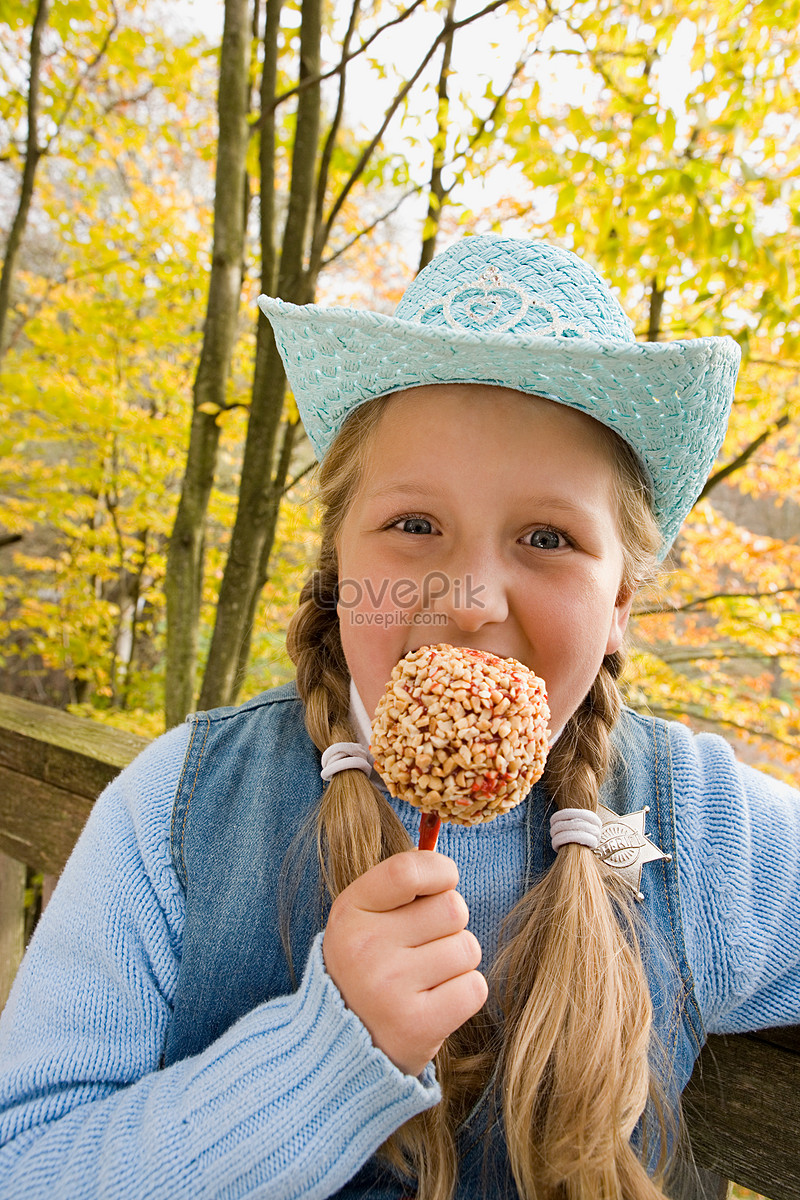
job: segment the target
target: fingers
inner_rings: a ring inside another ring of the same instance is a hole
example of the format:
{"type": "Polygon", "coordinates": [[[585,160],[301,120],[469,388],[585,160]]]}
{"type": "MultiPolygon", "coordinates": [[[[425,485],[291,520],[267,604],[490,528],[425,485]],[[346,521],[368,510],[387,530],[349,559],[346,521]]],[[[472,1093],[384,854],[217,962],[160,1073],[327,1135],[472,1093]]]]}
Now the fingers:
{"type": "Polygon", "coordinates": [[[410,851],[381,862],[350,885],[334,900],[324,935],[323,954],[327,970],[349,1008],[357,1014],[377,1046],[403,1071],[417,1076],[445,1038],[484,1004],[487,984],[477,970],[481,956],[480,944],[467,927],[469,913],[463,898],[454,890],[459,876],[454,863],[445,856],[428,852],[410,851]]]}
{"type": "Polygon", "coordinates": [[[345,949],[349,964],[356,970],[370,971],[375,961],[382,961],[387,947],[399,950],[418,947],[467,929],[469,915],[467,905],[454,889],[458,871],[451,859],[429,852],[413,851],[384,861],[360,877],[335,899],[330,913],[325,935],[325,958],[333,972],[345,966],[342,960],[345,949]],[[416,893],[416,887],[441,890],[416,893]],[[428,860],[418,869],[416,859],[428,860]],[[396,900],[390,908],[389,898],[396,900]]]}
{"type": "Polygon", "coordinates": [[[400,928],[399,935],[408,947],[416,947],[431,943],[466,929],[469,921],[469,910],[462,896],[453,889],[431,896],[424,896],[396,910],[388,919],[396,921],[400,928]]]}
{"type": "MultiPolygon", "coordinates": [[[[475,970],[442,982],[434,989],[412,995],[405,1005],[395,1007],[390,1020],[388,1014],[379,1030],[384,1043],[375,1042],[406,1074],[419,1075],[426,1064],[433,1059],[444,1040],[456,1029],[481,1009],[487,998],[488,990],[485,978],[475,970]]],[[[370,1029],[374,1042],[376,1032],[370,1029]]]]}
{"type": "Polygon", "coordinates": [[[480,963],[482,954],[480,945],[476,937],[467,929],[414,948],[413,970],[416,987],[420,993],[434,990],[452,979],[476,970],[480,963]]]}
{"type": "Polygon", "coordinates": [[[419,1073],[428,1061],[432,1059],[445,1039],[479,1011],[487,1001],[488,987],[485,977],[476,970],[466,974],[457,976],[441,984],[437,988],[420,998],[420,1020],[425,1026],[430,1037],[435,1040],[421,1066],[415,1073],[419,1073]]]}
{"type": "Polygon", "coordinates": [[[408,851],[393,856],[365,873],[354,884],[359,907],[369,911],[378,912],[393,910],[411,902],[417,897],[435,894],[455,888],[458,881],[458,871],[453,860],[444,855],[429,851],[408,851]]]}

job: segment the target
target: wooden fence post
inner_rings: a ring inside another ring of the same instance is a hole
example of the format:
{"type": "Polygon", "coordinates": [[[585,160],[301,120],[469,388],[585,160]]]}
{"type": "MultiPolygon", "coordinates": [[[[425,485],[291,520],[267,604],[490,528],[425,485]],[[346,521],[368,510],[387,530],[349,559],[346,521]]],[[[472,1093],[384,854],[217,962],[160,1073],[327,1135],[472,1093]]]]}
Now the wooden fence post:
{"type": "Polygon", "coordinates": [[[0,1011],[4,1007],[24,951],[24,907],[26,876],[26,866],[15,859],[0,851],[0,1011]]]}
{"type": "Polygon", "coordinates": [[[42,908],[46,903],[95,800],[106,784],[148,744],[148,739],[114,730],[92,721],[0,693],[0,1009],[4,1005],[24,949],[24,897],[27,866],[43,875],[42,908]]]}

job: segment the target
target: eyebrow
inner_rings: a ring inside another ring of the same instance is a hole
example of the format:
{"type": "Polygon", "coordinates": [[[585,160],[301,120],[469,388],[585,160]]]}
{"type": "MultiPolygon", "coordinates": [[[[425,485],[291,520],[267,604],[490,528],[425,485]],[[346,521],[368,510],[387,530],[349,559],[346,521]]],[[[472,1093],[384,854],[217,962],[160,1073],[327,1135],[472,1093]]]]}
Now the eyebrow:
{"type": "Polygon", "coordinates": [[[410,493],[423,493],[435,498],[444,496],[443,490],[427,481],[400,481],[385,486],[366,490],[370,498],[382,499],[396,495],[402,495],[410,493]]]}
{"type": "Polygon", "coordinates": [[[593,504],[583,504],[564,497],[548,495],[532,496],[523,501],[523,505],[533,507],[540,506],[546,508],[554,508],[575,516],[592,515],[595,509],[593,504]]]}

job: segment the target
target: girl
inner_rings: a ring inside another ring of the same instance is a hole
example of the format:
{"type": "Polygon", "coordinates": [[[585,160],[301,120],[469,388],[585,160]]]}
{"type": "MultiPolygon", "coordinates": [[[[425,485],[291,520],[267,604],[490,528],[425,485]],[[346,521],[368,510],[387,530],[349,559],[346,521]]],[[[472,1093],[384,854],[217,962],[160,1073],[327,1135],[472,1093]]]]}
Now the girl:
{"type": "Polygon", "coordinates": [[[101,797],[32,942],[2,1020],[0,1194],[57,1197],[399,1197],[658,1198],[674,1140],[671,1114],[707,1031],[733,1031],[800,1020],[800,795],[736,762],[724,742],[623,710],[618,689],[625,630],[637,587],[651,575],[701,488],[723,437],[739,356],[730,338],[639,345],[609,288],[576,256],[544,244],[475,236],[447,249],[409,286],[395,317],[263,300],[316,453],[324,512],[320,561],[288,632],[298,680],[237,708],[196,715],[151,746],[101,797]],[[522,660],[547,681],[553,743],[544,777],[521,806],[481,828],[443,827],[438,853],[414,851],[418,812],[389,798],[368,757],[370,716],[398,659],[430,642],[469,646],[522,660]],[[606,832],[594,846],[549,839],[549,815],[572,808],[600,814],[606,832]]]}

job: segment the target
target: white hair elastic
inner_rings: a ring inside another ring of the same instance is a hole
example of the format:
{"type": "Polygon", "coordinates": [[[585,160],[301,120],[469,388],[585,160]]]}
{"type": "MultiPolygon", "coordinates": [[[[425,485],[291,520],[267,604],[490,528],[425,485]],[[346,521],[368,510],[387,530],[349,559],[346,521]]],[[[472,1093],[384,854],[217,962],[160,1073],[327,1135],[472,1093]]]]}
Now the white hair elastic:
{"type": "Polygon", "coordinates": [[[584,809],[564,809],[554,812],[550,819],[551,842],[554,850],[558,850],[563,845],[573,843],[585,846],[594,851],[599,846],[602,829],[602,819],[597,813],[584,809]]]}
{"type": "Polygon", "coordinates": [[[363,771],[368,777],[372,770],[373,760],[367,750],[358,742],[340,742],[332,745],[323,752],[321,776],[324,781],[329,781],[333,775],[341,771],[351,769],[357,769],[363,771]]]}

